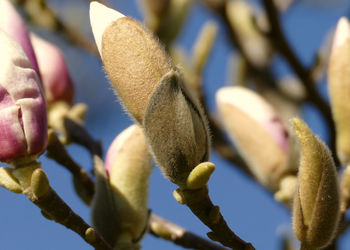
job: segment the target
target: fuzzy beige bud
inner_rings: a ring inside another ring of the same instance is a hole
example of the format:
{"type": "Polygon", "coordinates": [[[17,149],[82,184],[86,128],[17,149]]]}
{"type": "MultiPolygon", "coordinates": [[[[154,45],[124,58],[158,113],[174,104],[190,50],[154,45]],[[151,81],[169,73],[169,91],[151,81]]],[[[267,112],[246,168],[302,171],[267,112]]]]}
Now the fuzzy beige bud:
{"type": "Polygon", "coordinates": [[[320,248],[326,246],[333,238],[337,228],[338,223],[340,206],[339,191],[336,168],[330,152],[326,145],[316,136],[312,132],[302,120],[295,118],[292,122],[293,127],[300,144],[301,156],[299,171],[299,183],[297,192],[295,196],[293,208],[293,229],[296,236],[302,243],[315,248],[320,248]]]}
{"type": "Polygon", "coordinates": [[[144,131],[156,161],[164,174],[168,179],[182,187],[186,187],[187,178],[191,171],[199,164],[209,159],[209,149],[210,141],[208,129],[205,117],[198,101],[184,86],[184,80],[179,71],[171,71],[163,77],[160,83],[152,97],[146,111],[144,126],[144,131]]]}
{"type": "MultiPolygon", "coordinates": [[[[151,161],[152,157],[148,151],[145,138],[141,128],[137,125],[133,125],[118,135],[107,152],[106,161],[106,168],[109,173],[109,181],[114,202],[115,214],[118,222],[116,235],[114,235],[116,247],[120,244],[126,244],[125,240],[130,239],[130,245],[132,245],[140,240],[145,232],[147,227],[148,213],[148,192],[149,180],[153,167],[151,161]]],[[[93,213],[93,221],[97,229],[102,232],[109,229],[103,227],[103,221],[99,221],[101,213],[93,213]]],[[[93,206],[100,206],[96,202],[93,206]]],[[[99,212],[95,208],[94,211],[99,212]]]]}
{"type": "Polygon", "coordinates": [[[90,9],[91,24],[93,28],[96,42],[100,49],[101,56],[107,73],[110,79],[112,84],[126,108],[131,114],[135,120],[142,124],[145,110],[154,91],[162,77],[166,73],[171,70],[171,65],[168,58],[163,49],[156,40],[151,33],[146,30],[142,25],[132,18],[126,17],[118,12],[108,8],[99,3],[93,2],[90,9]],[[100,23],[99,19],[104,19],[107,14],[109,22],[100,23]]]}
{"type": "Polygon", "coordinates": [[[331,106],[334,121],[336,128],[336,139],[337,153],[339,158],[344,165],[350,164],[350,106],[349,102],[350,98],[350,23],[344,16],[339,20],[334,37],[332,50],[330,58],[328,75],[331,106]]]}
{"type": "Polygon", "coordinates": [[[256,24],[254,21],[254,16],[253,9],[247,1],[239,0],[233,1],[227,1],[226,11],[230,24],[236,32],[245,53],[249,59],[255,66],[260,67],[266,67],[271,59],[272,53],[272,49],[268,41],[261,33],[258,29],[256,24]]]}
{"type": "Polygon", "coordinates": [[[260,183],[274,191],[278,188],[281,178],[290,172],[287,162],[288,142],[288,134],[281,122],[278,115],[271,106],[261,97],[251,90],[241,87],[235,86],[222,88],[217,92],[216,97],[219,113],[226,131],[236,146],[238,151],[246,161],[250,169],[260,183]]]}

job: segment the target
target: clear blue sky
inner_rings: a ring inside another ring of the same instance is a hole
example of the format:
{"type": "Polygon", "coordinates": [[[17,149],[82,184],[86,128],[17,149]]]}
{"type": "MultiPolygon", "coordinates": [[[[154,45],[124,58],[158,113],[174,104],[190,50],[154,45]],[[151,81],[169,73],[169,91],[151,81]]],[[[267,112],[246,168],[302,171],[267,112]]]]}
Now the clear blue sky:
{"type": "MultiPolygon", "coordinates": [[[[275,202],[270,195],[218,156],[213,151],[211,159],[216,165],[217,169],[209,182],[210,194],[214,203],[220,206],[222,212],[231,228],[244,239],[253,243],[256,248],[266,250],[278,249],[278,231],[290,231],[290,215],[283,207],[275,202]]],[[[117,134],[132,123],[121,109],[103,73],[101,61],[77,48],[68,47],[64,39],[51,34],[43,34],[48,38],[54,40],[65,52],[77,89],[77,100],[87,102],[90,107],[87,119],[87,126],[93,136],[102,140],[105,150],[117,134]]],[[[0,250],[33,250],[92,249],[74,233],[42,217],[38,208],[33,205],[22,195],[17,195],[0,188],[1,205],[0,210],[0,250]]],[[[330,28],[334,26],[340,16],[348,14],[349,6],[345,1],[336,1],[340,4],[328,4],[326,0],[321,6],[313,4],[318,0],[309,0],[297,5],[283,17],[283,24],[287,32],[288,37],[305,64],[310,63],[315,52],[330,28]]],[[[204,237],[208,229],[196,219],[186,207],[178,204],[172,197],[172,192],[176,187],[163,177],[156,167],[151,180],[149,204],[151,209],[158,214],[204,237]]],[[[209,64],[204,75],[205,89],[211,110],[215,111],[214,100],[215,90],[227,83],[227,68],[228,56],[231,47],[221,29],[209,64]]],[[[51,160],[42,157],[43,167],[47,173],[53,187],[76,212],[89,221],[89,208],[78,199],[73,190],[70,174],[51,160]]],[[[185,27],[178,41],[188,52],[204,21],[215,18],[202,6],[196,5],[191,11],[185,27]]],[[[161,250],[182,249],[168,242],[147,235],[143,242],[144,249],[161,250]]],[[[134,1],[126,1],[118,0],[114,5],[121,11],[140,20],[141,15],[134,1]]],[[[70,146],[69,150],[86,169],[91,170],[91,161],[86,151],[76,146],[70,146]]],[[[324,137],[325,130],[311,108],[307,108],[304,113],[314,131],[324,137]]],[[[81,30],[88,30],[87,7],[79,6],[84,26],[81,30]]],[[[57,1],[50,1],[53,5],[61,8],[61,15],[70,10],[65,5],[72,1],[57,1]]],[[[350,240],[342,241],[342,249],[350,249],[350,240]]],[[[275,66],[278,73],[285,72],[284,66],[280,64],[275,66]]],[[[345,237],[350,237],[349,232],[345,237]]]]}

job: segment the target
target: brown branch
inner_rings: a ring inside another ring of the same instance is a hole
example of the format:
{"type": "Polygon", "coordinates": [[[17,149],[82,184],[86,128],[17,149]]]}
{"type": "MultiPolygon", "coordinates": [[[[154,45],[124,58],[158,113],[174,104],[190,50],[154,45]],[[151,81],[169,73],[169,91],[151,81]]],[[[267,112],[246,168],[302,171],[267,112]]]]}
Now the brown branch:
{"type": "Polygon", "coordinates": [[[68,135],[67,135],[71,141],[84,147],[90,151],[91,155],[92,155],[96,154],[102,158],[102,148],[100,142],[95,141],[89,133],[82,124],[79,123],[68,117],[64,117],[64,125],[66,129],[68,135]]]}
{"type": "Polygon", "coordinates": [[[171,241],[180,246],[187,248],[203,250],[223,250],[227,249],[203,238],[198,236],[175,224],[161,217],[151,213],[149,224],[150,233],[155,236],[163,238],[163,239],[171,241]]]}
{"type": "Polygon", "coordinates": [[[74,212],[58,195],[51,187],[47,195],[43,197],[38,199],[31,193],[26,193],[26,195],[30,201],[31,201],[42,210],[47,218],[53,220],[58,223],[70,229],[78,234],[87,242],[93,246],[97,249],[102,250],[113,250],[103,239],[98,233],[94,231],[94,236],[92,240],[87,237],[88,229],[91,233],[92,228],[78,215],[74,213],[74,212]]]}
{"type": "Polygon", "coordinates": [[[19,0],[15,2],[22,7],[26,14],[29,20],[34,24],[42,28],[48,29],[52,31],[56,31],[61,33],[68,41],[79,47],[83,48],[89,52],[94,55],[99,56],[99,53],[95,44],[85,37],[77,30],[65,24],[54,12],[46,3],[46,1],[35,1],[23,0],[19,0]]]}
{"type": "Polygon", "coordinates": [[[59,140],[57,136],[54,131],[50,129],[48,132],[48,141],[47,152],[46,156],[54,160],[63,166],[72,173],[77,191],[80,197],[88,204],[90,204],[94,193],[94,183],[87,172],[78,164],[72,159],[66,150],[64,146],[59,140]]]}
{"type": "Polygon", "coordinates": [[[328,104],[320,95],[316,88],[315,82],[313,80],[309,70],[305,68],[299,58],[297,57],[287,39],[282,29],[277,8],[271,0],[261,0],[264,6],[266,11],[270,26],[270,30],[267,34],[271,42],[275,47],[280,54],[286,59],[291,68],[302,82],[307,92],[308,99],[319,109],[328,125],[330,134],[330,147],[334,153],[335,151],[335,129],[330,108],[328,104]]]}
{"type": "Polygon", "coordinates": [[[183,198],[182,202],[187,205],[190,209],[205,225],[209,227],[213,231],[208,233],[208,237],[213,240],[218,241],[224,245],[232,249],[241,250],[250,250],[255,249],[251,243],[247,243],[238,236],[229,228],[218,207],[214,206],[208,195],[208,189],[205,185],[202,189],[192,190],[185,189],[181,190],[177,190],[179,194],[183,198]]]}

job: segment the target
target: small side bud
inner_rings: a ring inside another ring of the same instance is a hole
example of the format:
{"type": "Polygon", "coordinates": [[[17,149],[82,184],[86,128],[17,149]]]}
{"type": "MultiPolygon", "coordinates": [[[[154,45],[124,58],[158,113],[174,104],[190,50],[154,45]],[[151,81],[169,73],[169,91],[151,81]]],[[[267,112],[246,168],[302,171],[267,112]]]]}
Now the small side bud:
{"type": "Polygon", "coordinates": [[[33,172],[31,179],[31,188],[34,195],[37,199],[39,199],[45,196],[49,193],[50,187],[49,181],[45,172],[40,167],[33,172]]]}
{"type": "Polygon", "coordinates": [[[192,190],[201,188],[205,186],[209,180],[210,176],[211,176],[215,169],[215,165],[213,163],[209,162],[205,162],[196,166],[190,173],[187,179],[187,183],[186,188],[190,189],[192,190]]]}
{"type": "Polygon", "coordinates": [[[316,137],[304,122],[297,118],[293,118],[292,125],[300,143],[301,155],[299,170],[299,183],[297,192],[294,199],[293,212],[293,230],[297,238],[303,243],[314,248],[321,248],[326,246],[333,238],[337,228],[340,209],[339,188],[336,169],[333,159],[329,150],[325,144],[320,139],[316,137]]]}
{"type": "Polygon", "coordinates": [[[350,25],[349,20],[343,16],[339,21],[335,32],[329,64],[328,76],[330,97],[332,113],[336,128],[336,144],[338,157],[343,165],[346,165],[350,163],[350,117],[348,114],[350,113],[350,105],[348,102],[350,96],[350,25]]]}
{"type": "Polygon", "coordinates": [[[14,169],[4,167],[0,167],[0,186],[1,186],[12,192],[17,193],[22,193],[22,189],[17,179],[13,176],[12,171],[14,169]]]}
{"type": "Polygon", "coordinates": [[[96,238],[97,239],[95,230],[93,228],[89,227],[85,232],[85,238],[88,243],[92,244],[96,242],[96,238]]]}
{"type": "Polygon", "coordinates": [[[186,204],[185,198],[181,190],[180,189],[176,189],[175,191],[174,189],[173,196],[177,202],[178,202],[183,205],[186,204]]]}

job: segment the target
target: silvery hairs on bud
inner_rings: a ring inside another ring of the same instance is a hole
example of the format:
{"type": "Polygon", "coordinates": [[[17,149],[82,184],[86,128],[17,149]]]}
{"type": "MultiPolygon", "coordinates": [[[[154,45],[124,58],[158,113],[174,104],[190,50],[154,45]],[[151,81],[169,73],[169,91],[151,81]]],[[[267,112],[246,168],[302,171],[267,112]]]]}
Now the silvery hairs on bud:
{"type": "Polygon", "coordinates": [[[209,159],[209,151],[210,139],[206,119],[197,99],[185,88],[183,77],[177,69],[165,74],[153,94],[147,107],[144,122],[144,130],[149,144],[156,160],[165,175],[173,182],[181,186],[185,182],[188,175],[194,167],[200,163],[209,159]]]}
{"type": "Polygon", "coordinates": [[[209,157],[209,137],[208,128],[204,114],[197,99],[186,89],[183,78],[178,69],[173,69],[169,59],[164,50],[150,32],[135,20],[93,1],[90,6],[90,19],[96,43],[99,50],[107,73],[121,101],[130,114],[144,129],[150,149],[153,153],[154,157],[166,176],[173,182],[179,184],[184,184],[188,175],[193,168],[203,161],[207,161],[209,157]]]}
{"type": "Polygon", "coordinates": [[[299,184],[297,192],[295,196],[293,208],[293,229],[296,236],[303,243],[311,247],[318,248],[326,246],[334,238],[338,223],[340,206],[339,191],[336,168],[330,152],[326,145],[317,137],[316,137],[304,122],[297,118],[292,120],[294,130],[300,142],[301,156],[299,171],[299,184]]]}

